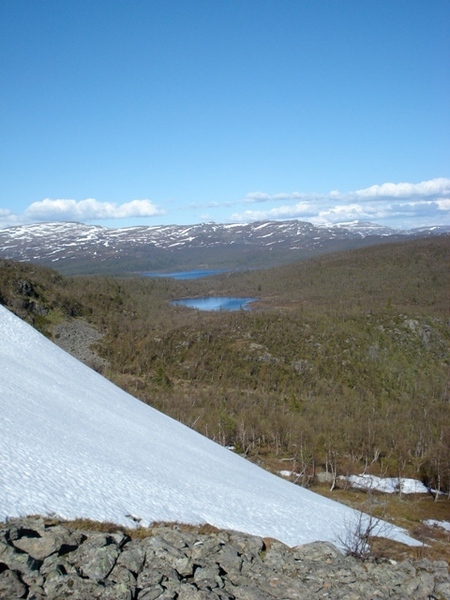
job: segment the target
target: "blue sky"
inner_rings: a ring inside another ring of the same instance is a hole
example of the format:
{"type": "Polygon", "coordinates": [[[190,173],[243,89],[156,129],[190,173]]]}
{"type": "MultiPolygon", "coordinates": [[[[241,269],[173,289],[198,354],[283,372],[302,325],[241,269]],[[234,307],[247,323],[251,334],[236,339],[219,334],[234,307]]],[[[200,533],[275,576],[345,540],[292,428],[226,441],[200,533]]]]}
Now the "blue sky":
{"type": "Polygon", "coordinates": [[[115,227],[134,225],[189,224],[205,221],[226,222],[297,218],[311,222],[369,220],[401,228],[450,223],[450,1],[444,0],[4,0],[0,2],[0,227],[40,221],[72,220],[115,227]]]}

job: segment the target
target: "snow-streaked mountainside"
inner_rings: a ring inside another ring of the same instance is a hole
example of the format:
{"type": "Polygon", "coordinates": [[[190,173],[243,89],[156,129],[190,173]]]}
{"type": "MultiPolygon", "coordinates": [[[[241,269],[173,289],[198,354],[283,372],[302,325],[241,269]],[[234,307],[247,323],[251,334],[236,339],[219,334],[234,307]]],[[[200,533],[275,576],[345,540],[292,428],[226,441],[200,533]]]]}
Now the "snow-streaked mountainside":
{"type": "Polygon", "coordinates": [[[0,230],[0,257],[21,261],[38,261],[48,265],[57,266],[64,262],[80,260],[100,263],[105,260],[131,258],[135,260],[150,258],[156,251],[161,263],[161,256],[170,253],[194,251],[209,249],[207,260],[211,260],[211,249],[232,252],[237,248],[290,253],[312,253],[349,247],[417,235],[423,236],[443,233],[450,228],[437,227],[420,230],[399,231],[372,223],[358,221],[317,227],[309,223],[296,220],[283,221],[269,221],[239,224],[223,224],[207,223],[189,226],[147,226],[116,229],[70,222],[30,224],[0,230]]]}
{"type": "MultiPolygon", "coordinates": [[[[321,539],[336,543],[356,514],[353,510],[286,481],[265,471],[132,397],[66,353],[0,305],[0,406],[1,435],[0,440],[0,518],[37,514],[54,514],[62,518],[82,517],[132,526],[136,518],[145,526],[155,521],[176,521],[195,524],[207,522],[215,526],[278,539],[292,546],[321,539]]],[[[409,544],[417,543],[399,529],[391,528],[387,536],[409,544]]]]}

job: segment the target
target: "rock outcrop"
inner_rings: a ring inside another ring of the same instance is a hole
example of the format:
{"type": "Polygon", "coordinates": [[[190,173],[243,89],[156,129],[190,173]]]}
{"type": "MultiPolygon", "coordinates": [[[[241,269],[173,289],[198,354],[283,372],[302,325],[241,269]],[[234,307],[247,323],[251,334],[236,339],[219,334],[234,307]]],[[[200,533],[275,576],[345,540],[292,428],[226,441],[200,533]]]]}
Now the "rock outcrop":
{"type": "Polygon", "coordinates": [[[7,600],[25,599],[80,600],[100,598],[106,600],[265,600],[316,599],[339,600],[383,599],[450,600],[450,582],[447,562],[425,560],[390,563],[362,562],[343,555],[329,543],[319,542],[291,548],[279,542],[230,531],[215,531],[204,533],[199,529],[175,525],[153,527],[147,537],[132,539],[120,530],[110,533],[74,529],[63,523],[32,517],[12,520],[0,525],[0,598],[7,600]]]}

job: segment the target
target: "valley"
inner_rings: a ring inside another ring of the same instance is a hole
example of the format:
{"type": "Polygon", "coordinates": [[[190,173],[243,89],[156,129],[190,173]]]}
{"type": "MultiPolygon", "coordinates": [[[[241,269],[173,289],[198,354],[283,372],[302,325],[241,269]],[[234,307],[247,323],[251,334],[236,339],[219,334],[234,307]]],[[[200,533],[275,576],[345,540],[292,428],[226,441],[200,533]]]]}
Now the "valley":
{"type": "Polygon", "coordinates": [[[140,277],[64,276],[43,266],[2,260],[0,264],[0,302],[58,343],[58,327],[65,323],[86,322],[102,336],[91,346],[101,361],[90,365],[134,396],[274,473],[286,468],[295,473],[296,483],[358,507],[366,508],[367,494],[348,489],[339,477],[363,472],[384,477],[413,477],[440,493],[415,499],[372,493],[372,510],[412,529],[428,518],[444,520],[449,513],[450,471],[450,416],[448,307],[450,235],[388,243],[325,255],[270,269],[225,273],[197,280],[140,277]],[[226,296],[258,297],[251,310],[205,312],[169,304],[176,298],[226,296]],[[327,473],[326,481],[318,475],[327,473]]]}

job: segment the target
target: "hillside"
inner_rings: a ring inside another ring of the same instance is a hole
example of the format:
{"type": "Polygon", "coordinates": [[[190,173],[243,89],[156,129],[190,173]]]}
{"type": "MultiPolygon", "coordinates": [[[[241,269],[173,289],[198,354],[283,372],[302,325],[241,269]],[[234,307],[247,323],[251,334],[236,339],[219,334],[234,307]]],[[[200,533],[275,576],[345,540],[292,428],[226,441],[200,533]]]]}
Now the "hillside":
{"type": "Polygon", "coordinates": [[[429,597],[449,598],[450,585],[446,561],[419,560],[423,545],[396,526],[323,497],[273,475],[140,402],[70,356],[11,313],[0,306],[2,411],[0,415],[2,468],[0,474],[0,596],[4,598],[50,599],[73,598],[146,599],[151,598],[231,600],[298,598],[370,598],[381,593],[400,600],[408,589],[419,600],[429,597]],[[383,536],[403,558],[401,563],[371,557],[368,542],[374,545],[375,536],[383,536]],[[411,552],[415,559],[403,560],[411,552]]]}
{"type": "MultiPolygon", "coordinates": [[[[233,445],[236,451],[272,471],[289,470],[296,482],[328,494],[357,506],[366,499],[349,490],[340,476],[364,472],[383,476],[416,478],[448,495],[450,487],[450,441],[448,293],[450,286],[450,236],[386,244],[329,255],[274,269],[227,274],[194,281],[177,281],[168,279],[79,277],[69,279],[40,267],[3,261],[0,271],[0,300],[58,342],[56,330],[68,320],[86,320],[104,336],[94,346],[105,363],[93,366],[135,396],[223,445],[233,445]],[[170,306],[172,298],[226,294],[259,297],[254,310],[235,313],[206,313],[170,306]],[[325,488],[319,481],[324,473],[328,481],[325,488]]],[[[404,497],[390,500],[394,518],[412,528],[427,518],[448,519],[449,504],[444,495],[435,495],[437,502],[431,497],[408,502],[404,497]]],[[[379,514],[388,509],[382,496],[376,501],[379,514]]]]}
{"type": "MultiPolygon", "coordinates": [[[[318,311],[333,314],[341,312],[347,314],[374,310],[378,311],[419,312],[441,316],[448,314],[449,308],[448,292],[450,251],[450,234],[429,239],[405,240],[398,242],[388,242],[371,247],[331,253],[311,259],[277,267],[273,269],[229,274],[221,278],[215,277],[213,293],[222,294],[259,295],[264,302],[272,302],[275,307],[291,307],[309,309],[316,307],[318,311]]],[[[198,293],[209,292],[209,279],[197,282],[198,293]]]]}
{"type": "MultiPolygon", "coordinates": [[[[0,452],[3,462],[0,478],[0,520],[29,514],[54,515],[66,519],[87,518],[130,527],[138,522],[145,527],[156,521],[179,522],[197,524],[207,523],[214,526],[277,539],[291,545],[321,540],[337,543],[345,533],[346,524],[356,518],[355,511],[273,475],[132,397],[60,349],[4,308],[0,307],[2,383],[2,399],[0,452]]],[[[397,528],[390,526],[387,536],[407,544],[420,545],[397,528]]],[[[384,530],[381,522],[374,533],[384,530]]]]}

